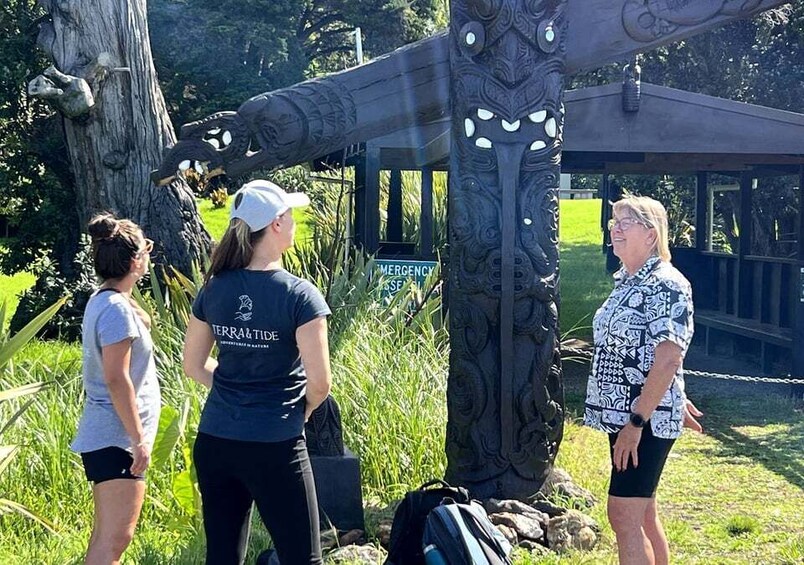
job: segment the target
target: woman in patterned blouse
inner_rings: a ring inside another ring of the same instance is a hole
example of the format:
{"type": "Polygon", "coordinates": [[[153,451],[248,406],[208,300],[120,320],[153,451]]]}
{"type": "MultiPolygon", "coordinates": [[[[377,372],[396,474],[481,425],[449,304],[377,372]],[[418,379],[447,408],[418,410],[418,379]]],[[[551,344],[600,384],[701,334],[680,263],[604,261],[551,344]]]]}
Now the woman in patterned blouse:
{"type": "Polygon", "coordinates": [[[597,312],[593,324],[595,348],[591,374],[588,381],[584,423],[609,435],[612,463],[608,503],[608,516],[617,539],[619,558],[622,565],[668,564],[669,548],[657,511],[656,490],[665,461],[673,444],[685,425],[700,431],[700,426],[693,416],[701,415],[685,398],[682,363],[693,334],[693,307],[690,284],[670,262],[667,213],[661,203],[648,197],[629,197],[615,203],[609,227],[614,254],[622,261],[622,267],[615,275],[615,288],[597,312]]]}

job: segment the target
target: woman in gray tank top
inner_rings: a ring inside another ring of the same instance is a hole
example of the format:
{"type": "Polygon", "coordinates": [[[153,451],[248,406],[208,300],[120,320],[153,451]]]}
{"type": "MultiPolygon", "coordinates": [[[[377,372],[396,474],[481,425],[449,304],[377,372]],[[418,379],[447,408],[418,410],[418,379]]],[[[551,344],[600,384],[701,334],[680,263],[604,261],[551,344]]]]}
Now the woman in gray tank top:
{"type": "Polygon", "coordinates": [[[85,309],[82,327],[82,375],[85,394],[85,405],[71,449],[81,455],[87,479],[93,483],[94,523],[85,561],[87,565],[118,563],[133,536],[143,503],[145,490],[144,477],[158,425],[160,406],[160,392],[156,372],[148,316],[131,298],[131,290],[147,270],[153,242],[145,238],[140,227],[128,220],[119,220],[107,213],[92,218],[87,228],[92,238],[93,263],[97,274],[102,281],[100,289],[91,296],[85,309]]]}

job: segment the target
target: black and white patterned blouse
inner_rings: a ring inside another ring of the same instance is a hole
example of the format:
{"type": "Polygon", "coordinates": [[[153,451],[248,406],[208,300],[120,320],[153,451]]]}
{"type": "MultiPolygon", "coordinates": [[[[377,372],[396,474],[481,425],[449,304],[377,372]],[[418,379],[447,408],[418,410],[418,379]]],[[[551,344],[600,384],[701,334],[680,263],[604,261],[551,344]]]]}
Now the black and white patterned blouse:
{"type": "MultiPolygon", "coordinates": [[[[640,395],[649,371],[653,365],[656,345],[664,341],[670,341],[680,346],[685,356],[693,334],[693,307],[690,284],[676,268],[654,256],[650,258],[632,277],[622,268],[615,275],[615,288],[596,313],[593,321],[594,353],[591,373],[588,380],[584,424],[608,433],[615,433],[629,421],[629,416],[640,395]]],[[[681,436],[685,400],[683,374],[683,368],[679,367],[670,387],[649,421],[655,437],[670,439],[681,436]]]]}

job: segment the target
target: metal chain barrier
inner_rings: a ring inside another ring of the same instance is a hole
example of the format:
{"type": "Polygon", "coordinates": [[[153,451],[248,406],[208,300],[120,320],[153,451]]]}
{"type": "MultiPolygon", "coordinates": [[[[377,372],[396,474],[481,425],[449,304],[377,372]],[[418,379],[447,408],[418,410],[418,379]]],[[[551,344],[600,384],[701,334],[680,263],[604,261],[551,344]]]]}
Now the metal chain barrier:
{"type": "MultiPolygon", "coordinates": [[[[760,377],[743,375],[727,374],[699,371],[685,369],[683,374],[707,378],[712,378],[726,380],[732,380],[749,382],[794,385],[804,385],[804,379],[798,379],[774,377],[760,377]]],[[[561,349],[562,355],[566,352],[583,357],[587,359],[593,358],[593,352],[578,348],[562,346],[561,349]]]]}

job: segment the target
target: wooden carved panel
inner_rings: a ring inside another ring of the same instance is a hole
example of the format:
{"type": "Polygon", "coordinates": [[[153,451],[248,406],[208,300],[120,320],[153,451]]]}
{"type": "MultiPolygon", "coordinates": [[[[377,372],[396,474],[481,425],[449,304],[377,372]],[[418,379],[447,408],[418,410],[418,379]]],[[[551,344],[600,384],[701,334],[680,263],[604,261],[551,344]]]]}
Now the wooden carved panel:
{"type": "Polygon", "coordinates": [[[448,389],[447,481],[468,486],[475,497],[525,498],[539,489],[555,457],[563,430],[563,400],[558,335],[558,261],[557,232],[559,169],[563,120],[562,91],[564,65],[565,2],[522,0],[454,0],[451,9],[450,48],[453,151],[450,178],[450,329],[451,353],[448,389]]]}

